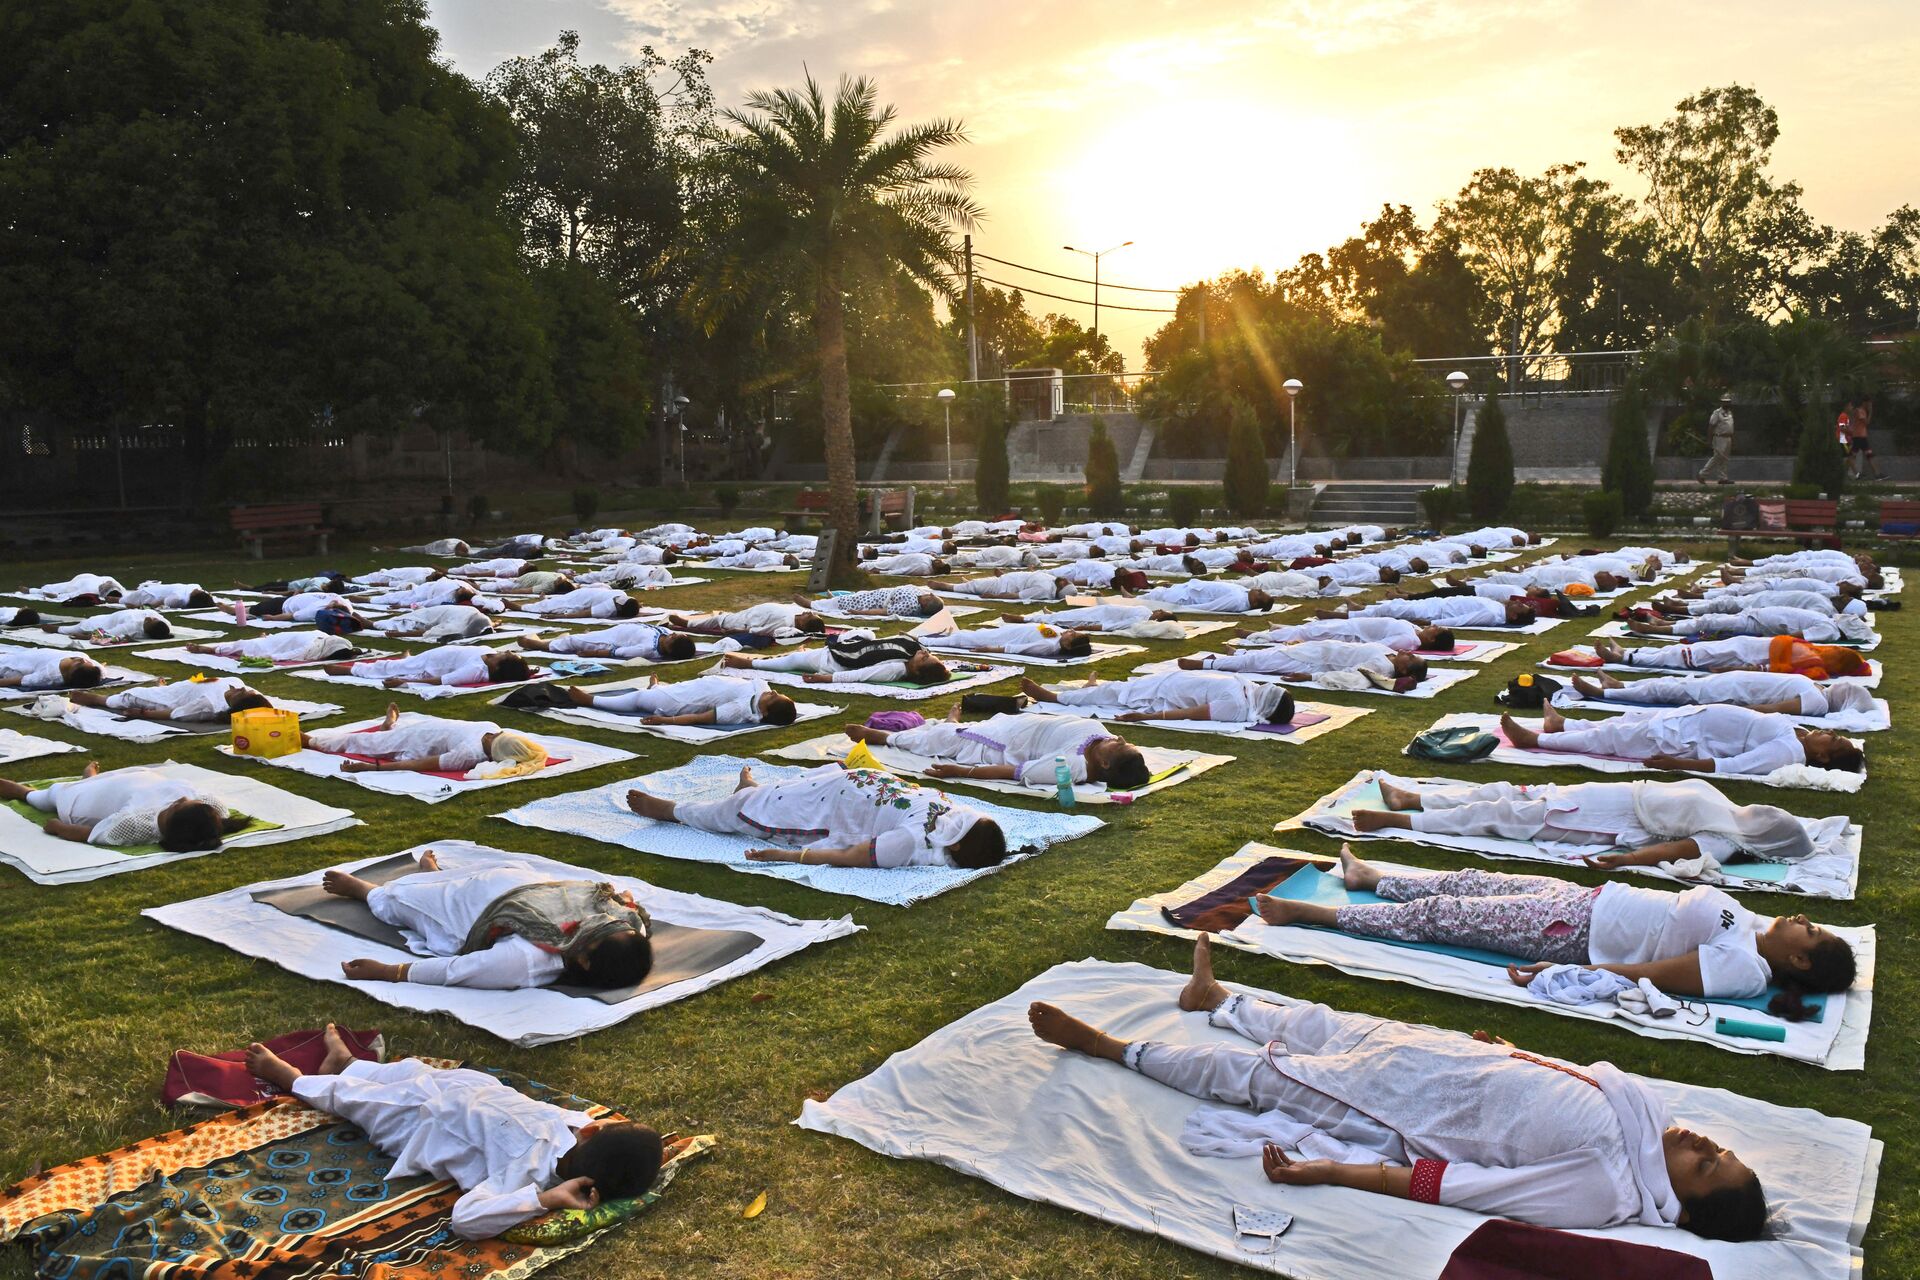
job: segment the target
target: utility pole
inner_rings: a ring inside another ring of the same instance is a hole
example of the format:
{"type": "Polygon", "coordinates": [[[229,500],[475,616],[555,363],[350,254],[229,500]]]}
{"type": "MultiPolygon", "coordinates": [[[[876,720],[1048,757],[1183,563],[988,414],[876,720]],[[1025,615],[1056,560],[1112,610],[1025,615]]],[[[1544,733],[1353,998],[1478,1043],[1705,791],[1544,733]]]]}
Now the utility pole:
{"type": "Polygon", "coordinates": [[[965,286],[966,330],[969,382],[978,381],[978,354],[974,310],[974,278],[971,234],[966,234],[963,240],[965,259],[965,286]]]}

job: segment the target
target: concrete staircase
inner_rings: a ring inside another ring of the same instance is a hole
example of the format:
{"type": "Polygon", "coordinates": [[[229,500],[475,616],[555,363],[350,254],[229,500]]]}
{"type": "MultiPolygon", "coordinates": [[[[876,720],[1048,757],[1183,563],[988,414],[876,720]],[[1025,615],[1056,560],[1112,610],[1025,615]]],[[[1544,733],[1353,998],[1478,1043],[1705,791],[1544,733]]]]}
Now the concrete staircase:
{"type": "Polygon", "coordinates": [[[1414,527],[1427,523],[1418,496],[1433,486],[1427,483],[1331,482],[1319,489],[1309,520],[1315,528],[1361,523],[1371,523],[1400,528],[1414,527]]]}

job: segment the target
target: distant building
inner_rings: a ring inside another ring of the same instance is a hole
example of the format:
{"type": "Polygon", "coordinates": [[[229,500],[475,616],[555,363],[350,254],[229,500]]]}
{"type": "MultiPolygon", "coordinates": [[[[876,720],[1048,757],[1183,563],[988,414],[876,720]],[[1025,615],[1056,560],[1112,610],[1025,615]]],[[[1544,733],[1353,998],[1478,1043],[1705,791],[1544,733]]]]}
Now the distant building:
{"type": "Polygon", "coordinates": [[[1011,369],[1005,374],[1009,399],[1016,421],[1052,421],[1064,416],[1064,371],[1058,368],[1044,367],[1011,369]]]}

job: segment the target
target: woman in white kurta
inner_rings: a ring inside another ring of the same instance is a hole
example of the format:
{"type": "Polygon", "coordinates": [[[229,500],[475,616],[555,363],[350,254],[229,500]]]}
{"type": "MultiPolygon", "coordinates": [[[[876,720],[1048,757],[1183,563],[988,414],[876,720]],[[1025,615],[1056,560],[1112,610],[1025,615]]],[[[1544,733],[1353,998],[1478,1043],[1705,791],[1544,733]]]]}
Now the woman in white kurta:
{"type": "Polygon", "coordinates": [[[668,627],[652,623],[624,622],[610,627],[588,632],[560,634],[548,638],[522,637],[518,642],[523,648],[574,656],[610,658],[621,661],[681,661],[695,656],[697,646],[692,636],[675,633],[668,627]]]}
{"type": "Polygon", "coordinates": [[[522,606],[525,612],[544,617],[613,619],[634,617],[639,611],[639,602],[623,591],[606,587],[585,587],[528,602],[522,606]]]}
{"type": "Polygon", "coordinates": [[[827,764],[787,782],[759,786],[749,768],[742,768],[738,788],[722,799],[699,802],[672,802],[635,789],[627,794],[628,806],[643,817],[690,826],[705,831],[773,842],[771,846],[746,849],[746,860],[854,867],[900,868],[909,866],[978,868],[998,864],[1008,855],[1003,831],[993,818],[957,802],[943,792],[909,783],[884,771],[827,764]]]}
{"type": "Polygon", "coordinates": [[[1306,678],[1330,672],[1359,671],[1390,677],[1425,675],[1424,661],[1380,643],[1322,640],[1242,650],[1223,655],[1202,654],[1178,660],[1182,669],[1251,673],[1306,678]]]}
{"type": "MultiPolygon", "coordinates": [[[[358,586],[392,588],[415,586],[446,577],[445,569],[429,566],[405,566],[372,571],[355,576],[351,581],[358,586]]],[[[469,565],[462,576],[474,576],[475,570],[469,565]]]]}
{"type": "Polygon", "coordinates": [[[774,690],[763,680],[717,675],[710,675],[684,681],[661,683],[656,679],[647,687],[606,692],[571,686],[564,691],[575,705],[638,718],[643,725],[702,725],[791,724],[795,718],[794,700],[774,690]]]}
{"type": "Polygon", "coordinates": [[[487,1073],[460,1068],[437,1068],[412,1057],[380,1064],[355,1058],[330,1023],[326,1031],[328,1052],[317,1072],[303,1073],[258,1044],[248,1047],[248,1070],[316,1110],[335,1116],[363,1131],[374,1146],[394,1159],[385,1176],[393,1179],[427,1177],[459,1186],[463,1192],[451,1210],[451,1232],[465,1240],[484,1240],[550,1210],[591,1209],[603,1201],[641,1196],[656,1178],[662,1161],[662,1140],[653,1130],[631,1123],[596,1123],[591,1115],[533,1099],[487,1073]]]}
{"type": "Polygon", "coordinates": [[[1119,588],[1124,591],[1144,589],[1148,582],[1143,572],[1129,569],[1118,563],[1104,558],[1074,560],[1045,571],[1058,582],[1075,586],[1099,589],[1119,588]]]}
{"type": "Polygon", "coordinates": [[[1323,640],[1383,644],[1397,652],[1412,653],[1418,650],[1449,651],[1456,647],[1453,638],[1443,627],[1419,626],[1402,619],[1378,617],[1354,617],[1345,619],[1317,619],[1301,623],[1274,627],[1246,637],[1252,641],[1281,645],[1323,640]]]}
{"type": "Polygon", "coordinates": [[[514,579],[529,571],[533,562],[519,558],[503,557],[470,563],[456,568],[459,576],[471,579],[514,579]]]}
{"type": "Polygon", "coordinates": [[[1715,614],[1735,614],[1757,609],[1784,608],[1806,611],[1828,617],[1842,613],[1864,616],[1868,611],[1864,599],[1850,598],[1844,601],[1820,592],[1794,589],[1776,589],[1728,596],[1710,593],[1703,599],[1684,602],[1684,613],[1693,617],[1715,614]]]}
{"type": "Polygon", "coordinates": [[[1797,726],[1791,718],[1722,703],[1634,712],[1600,721],[1566,721],[1551,704],[1544,708],[1540,730],[1526,730],[1509,716],[1502,717],[1502,728],[1513,745],[1522,749],[1593,755],[1643,762],[1651,768],[1761,777],[1783,768],[1799,765],[1856,772],[1865,769],[1860,750],[1838,734],[1797,726]]]}
{"type": "Polygon", "coordinates": [[[1202,580],[1189,580],[1155,587],[1141,594],[1139,598],[1165,608],[1227,613],[1244,613],[1264,611],[1273,607],[1273,598],[1265,591],[1232,583],[1202,580]]]}
{"type": "MultiPolygon", "coordinates": [[[[295,592],[278,600],[264,600],[252,615],[263,621],[302,623],[312,623],[321,610],[337,610],[351,614],[353,605],[343,597],[330,591],[295,592]]],[[[471,593],[471,589],[449,580],[446,585],[449,593],[456,588],[471,593]]],[[[222,602],[219,606],[226,613],[235,613],[238,606],[222,602]]],[[[436,600],[421,603],[441,603],[436,600]]]]}
{"type": "Polygon", "coordinates": [[[1573,690],[1587,700],[1636,706],[1667,707],[1728,703],[1755,711],[1805,717],[1823,717],[1836,712],[1871,712],[1874,708],[1873,692],[1858,683],[1842,681],[1825,686],[1801,674],[1754,671],[1731,671],[1714,674],[1666,677],[1624,682],[1602,672],[1593,677],[1574,676],[1573,690]]]}
{"type": "Polygon", "coordinates": [[[63,582],[50,583],[30,590],[27,594],[69,603],[83,596],[91,596],[107,602],[117,601],[127,589],[111,576],[81,573],[63,582]]]}
{"type": "Polygon", "coordinates": [[[1629,623],[1630,629],[1640,634],[1668,634],[1685,638],[1713,638],[1738,635],[1759,636],[1793,635],[1812,643],[1865,642],[1874,638],[1874,628],[1867,618],[1847,614],[1831,615],[1795,608],[1770,607],[1747,609],[1739,612],[1678,619],[1666,623],[1634,621],[1629,623]]]}
{"type": "Polygon", "coordinates": [[[321,661],[353,651],[353,644],[344,637],[315,632],[284,632],[210,644],[189,644],[187,652],[213,655],[233,659],[264,659],[279,664],[295,664],[321,661]]]}
{"type": "Polygon", "coordinates": [[[735,633],[766,636],[778,640],[823,632],[824,624],[808,605],[799,603],[763,602],[742,609],[685,615],[671,613],[667,619],[669,625],[686,630],[714,634],[735,633]]]}
{"type": "Polygon", "coordinates": [[[750,548],[739,552],[713,558],[707,562],[711,568],[745,570],[781,568],[796,569],[801,566],[797,557],[767,548],[750,548]]]}
{"type": "Polygon", "coordinates": [[[995,626],[957,630],[943,635],[925,637],[931,647],[962,651],[1056,658],[1088,655],[1092,651],[1086,632],[1059,628],[1043,623],[1009,623],[995,626]]]}
{"type": "Polygon", "coordinates": [[[1380,563],[1372,558],[1354,557],[1312,567],[1310,572],[1317,577],[1327,580],[1336,588],[1349,586],[1364,587],[1397,582],[1404,570],[1394,566],[1380,563]]]}
{"type": "Polygon", "coordinates": [[[532,679],[532,674],[524,659],[510,652],[465,645],[446,645],[417,655],[336,664],[325,668],[327,673],[380,682],[392,689],[414,684],[450,687],[511,683],[532,679]]]}
{"type": "Polygon", "coordinates": [[[422,607],[371,621],[371,628],[391,637],[416,637],[434,641],[449,639],[470,638],[486,634],[495,629],[493,621],[483,612],[468,605],[449,604],[422,607]]]}
{"type": "Polygon", "coordinates": [[[149,580],[131,591],[122,593],[117,603],[126,608],[168,609],[211,608],[216,604],[212,595],[196,583],[165,583],[149,580]]]}
{"type": "Polygon", "coordinates": [[[930,776],[1014,781],[1020,785],[1051,788],[1056,784],[1055,758],[1063,759],[1072,783],[1102,783],[1116,790],[1145,785],[1151,775],[1139,750],[1095,720],[1074,716],[1000,714],[979,722],[938,721],[892,732],[859,725],[846,727],[847,735],[857,741],[888,746],[939,762],[926,769],[930,776]]]}
{"type": "Polygon", "coordinates": [[[902,552],[883,555],[864,561],[861,567],[870,572],[886,576],[931,576],[952,571],[947,563],[928,553],[920,552],[902,552]]]}
{"type": "Polygon", "coordinates": [[[487,721],[454,719],[412,714],[404,716],[391,704],[381,728],[364,731],[345,728],[303,730],[301,747],[318,752],[367,758],[346,760],[340,766],[343,773],[394,771],[452,773],[475,779],[503,779],[536,773],[545,766],[549,753],[539,741],[487,721]]]}
{"type": "Polygon", "coordinates": [[[98,637],[108,642],[115,642],[145,639],[159,640],[171,636],[172,628],[160,614],[150,609],[124,608],[107,614],[81,619],[72,623],[47,629],[59,635],[82,638],[98,637]]]}
{"type": "Polygon", "coordinates": [[[1177,670],[1116,681],[1105,681],[1083,687],[1050,691],[1032,681],[1023,682],[1023,690],[1038,700],[1085,708],[1125,708],[1117,718],[1124,721],[1183,720],[1250,724],[1289,723],[1293,715],[1292,695],[1278,684],[1254,681],[1232,673],[1177,670]]]}
{"type": "Polygon", "coordinates": [[[1502,628],[1531,626],[1536,619],[1536,610],[1523,599],[1494,600],[1471,596],[1430,596],[1417,599],[1387,599],[1350,610],[1349,617],[1391,617],[1426,625],[1437,625],[1452,628],[1502,628]]]}
{"type": "Polygon", "coordinates": [[[1038,611],[1019,619],[1009,615],[1006,620],[1048,624],[1080,631],[1106,633],[1123,632],[1147,622],[1168,620],[1172,616],[1146,606],[1125,604],[1101,604],[1060,610],[1038,611]]]}
{"type": "Polygon", "coordinates": [[[1040,560],[1034,550],[1026,545],[978,547],[960,552],[959,557],[971,568],[1000,569],[1037,568],[1040,560]]]}
{"type": "Polygon", "coordinates": [[[181,780],[147,767],[127,767],[104,772],[90,764],[82,777],[36,789],[0,778],[0,800],[23,800],[33,809],[52,815],[43,830],[58,838],[105,847],[129,848],[155,844],[170,852],[190,852],[217,849],[223,836],[243,826],[245,820],[233,817],[220,800],[181,780]]]}
{"type": "Polygon", "coordinates": [[[1261,1156],[1268,1180],[1289,1185],[1335,1185],[1565,1229],[1680,1225],[1712,1238],[1754,1239],[1765,1229],[1767,1210],[1758,1180],[1732,1153],[1674,1124],[1660,1096],[1608,1063],[1582,1066],[1520,1052],[1507,1043],[1345,1013],[1305,1002],[1275,1005],[1232,993],[1213,979],[1205,936],[1196,948],[1195,976],[1178,998],[1183,1009],[1207,1013],[1210,1025],[1238,1033],[1250,1044],[1125,1042],[1046,1004],[1034,1003],[1029,1014],[1037,1036],[1051,1044],[1118,1063],[1188,1095],[1233,1108],[1202,1108],[1191,1116],[1181,1140],[1196,1155],[1261,1156]]]}
{"type": "Polygon", "coordinates": [[[674,579],[674,573],[663,565],[622,562],[580,575],[576,579],[581,585],[637,589],[651,589],[671,585],[674,579]]]}
{"type": "Polygon", "coordinates": [[[1066,593],[1067,584],[1050,572],[1039,570],[1013,571],[996,576],[943,584],[946,590],[987,599],[1039,601],[1054,600],[1066,593]]]}
{"type": "Polygon", "coordinates": [[[1338,595],[1338,585],[1318,568],[1307,571],[1269,570],[1249,575],[1241,580],[1243,586],[1264,592],[1271,597],[1310,598],[1338,595]]]}
{"type": "Polygon", "coordinates": [[[104,695],[77,690],[67,696],[78,705],[107,709],[127,718],[181,723],[226,724],[234,712],[272,706],[269,700],[237,678],[227,677],[197,681],[187,680],[144,685],[104,695]]]}
{"type": "Polygon", "coordinates": [[[89,688],[101,682],[102,668],[90,658],[50,649],[0,645],[0,688],[17,688],[25,690],[45,690],[67,688],[89,688]]]}

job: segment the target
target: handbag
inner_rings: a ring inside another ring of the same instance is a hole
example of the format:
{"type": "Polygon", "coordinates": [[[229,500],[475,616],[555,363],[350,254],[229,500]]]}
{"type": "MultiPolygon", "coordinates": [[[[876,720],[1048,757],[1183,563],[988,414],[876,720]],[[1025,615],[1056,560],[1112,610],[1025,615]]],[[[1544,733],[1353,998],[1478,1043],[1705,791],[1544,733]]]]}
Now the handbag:
{"type": "Polygon", "coordinates": [[[299,714],[286,709],[270,707],[250,709],[233,713],[230,718],[232,734],[231,744],[234,755],[265,759],[289,755],[301,749],[302,741],[299,714]]]}

